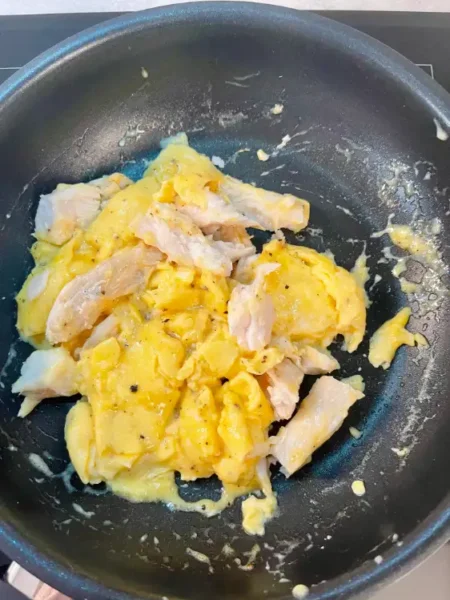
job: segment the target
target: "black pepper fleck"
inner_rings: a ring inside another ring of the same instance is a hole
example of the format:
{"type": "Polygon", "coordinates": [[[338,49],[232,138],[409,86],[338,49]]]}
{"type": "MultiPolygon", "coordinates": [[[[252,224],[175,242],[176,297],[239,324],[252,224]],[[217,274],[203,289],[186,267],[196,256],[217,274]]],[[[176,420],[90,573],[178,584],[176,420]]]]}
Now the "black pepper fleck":
{"type": "Polygon", "coordinates": [[[134,384],[130,386],[130,390],[132,393],[136,393],[138,391],[139,387],[137,384],[134,384]]]}

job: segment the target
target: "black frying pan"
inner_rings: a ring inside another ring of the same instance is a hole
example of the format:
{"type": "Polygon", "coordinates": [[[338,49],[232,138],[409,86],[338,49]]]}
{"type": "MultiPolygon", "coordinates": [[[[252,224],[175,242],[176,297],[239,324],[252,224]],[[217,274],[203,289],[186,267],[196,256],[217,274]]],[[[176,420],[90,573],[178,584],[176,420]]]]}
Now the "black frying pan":
{"type": "MultiPolygon", "coordinates": [[[[448,144],[437,139],[434,118],[450,129],[450,97],[417,68],[381,44],[342,25],[311,15],[267,6],[233,3],[207,3],[168,7],[123,17],[93,28],[52,49],[28,65],[0,88],[0,251],[2,259],[0,332],[2,375],[1,404],[1,509],[0,548],[34,573],[76,599],[174,598],[187,599],[289,597],[294,583],[308,584],[313,598],[344,598],[370,590],[418,561],[446,540],[450,527],[450,415],[448,366],[450,330],[448,297],[432,312],[415,302],[412,327],[426,335],[432,348],[422,355],[402,347],[389,371],[375,370],[366,362],[367,339],[355,356],[341,355],[344,376],[360,369],[367,383],[366,399],[353,409],[343,428],[315,455],[313,462],[287,482],[280,473],[273,477],[281,512],[268,526],[265,538],[254,540],[241,531],[239,504],[210,522],[199,515],[171,512],[163,505],[131,504],[100,489],[84,488],[66,469],[68,460],[63,439],[63,423],[71,403],[45,402],[27,420],[15,418],[20,403],[8,390],[30,348],[16,341],[14,297],[31,265],[28,253],[37,198],[61,181],[74,182],[120,168],[135,175],[142,171],[144,160],[156,152],[160,138],[184,129],[196,149],[228,159],[240,148],[251,148],[226,164],[228,173],[273,189],[301,194],[312,203],[311,227],[324,229],[323,238],[314,231],[289,240],[333,252],[339,262],[349,269],[363,246],[348,239],[368,240],[369,267],[383,278],[373,291],[368,321],[368,336],[406,301],[387,264],[378,264],[384,240],[370,238],[371,232],[383,228],[391,211],[399,222],[438,217],[443,224],[442,251],[448,265],[450,158],[448,144]],[[268,164],[255,158],[257,148],[273,149],[286,134],[299,134],[268,164]],[[257,542],[262,546],[253,571],[244,571],[235,563],[257,542]],[[187,546],[211,556],[214,573],[185,554],[187,546]],[[30,463],[29,454],[39,454],[55,477],[46,476],[30,463]],[[366,481],[367,495],[357,500],[349,486],[358,477],[366,481]],[[404,462],[390,449],[405,446],[412,448],[404,462]],[[236,557],[225,557],[221,550],[227,540],[236,549],[236,557]],[[276,102],[286,107],[279,118],[267,113],[276,102]],[[349,425],[364,431],[358,442],[349,435],[349,425]],[[262,172],[285,165],[263,177],[262,172]],[[92,516],[84,518],[76,505],[92,516]]],[[[218,494],[218,482],[201,480],[182,492],[190,498],[218,494]]]]}

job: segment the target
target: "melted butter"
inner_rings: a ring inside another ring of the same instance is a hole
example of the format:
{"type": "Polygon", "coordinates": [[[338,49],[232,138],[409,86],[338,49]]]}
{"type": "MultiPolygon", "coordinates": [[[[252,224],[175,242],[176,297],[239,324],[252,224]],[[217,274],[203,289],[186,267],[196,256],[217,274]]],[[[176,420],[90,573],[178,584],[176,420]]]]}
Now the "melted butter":
{"type": "Polygon", "coordinates": [[[427,234],[435,235],[440,232],[440,224],[438,220],[434,220],[427,224],[420,226],[425,230],[424,233],[415,231],[412,226],[392,224],[392,220],[395,215],[390,213],[386,228],[371,235],[372,238],[378,238],[388,234],[393,244],[412,255],[421,257],[428,262],[432,262],[436,259],[438,255],[435,243],[427,234]]]}
{"type": "Polygon", "coordinates": [[[392,274],[399,279],[402,291],[407,294],[411,299],[416,301],[419,316],[437,311],[440,307],[444,298],[448,295],[448,289],[444,282],[444,277],[449,271],[442,259],[438,250],[439,241],[436,236],[440,234],[442,227],[441,221],[437,218],[427,221],[413,220],[412,225],[392,225],[394,215],[390,214],[386,228],[381,231],[375,233],[370,237],[377,238],[387,234],[395,246],[408,253],[408,256],[397,256],[392,253],[391,247],[383,247],[383,257],[377,262],[384,262],[395,261],[395,265],[392,270],[392,274]],[[421,264],[424,270],[420,283],[412,282],[400,276],[407,270],[408,261],[412,258],[421,264]]]}
{"type": "Polygon", "coordinates": [[[418,290],[419,286],[417,283],[411,282],[401,277],[400,282],[401,288],[404,293],[408,294],[412,294],[416,292],[418,290]]]}
{"type": "Polygon", "coordinates": [[[389,257],[394,259],[398,262],[397,263],[394,267],[391,272],[395,277],[399,278],[399,276],[407,270],[406,262],[406,258],[401,258],[395,257],[393,254],[389,257]]]}
{"type": "Polygon", "coordinates": [[[417,333],[413,334],[405,329],[411,314],[411,308],[405,307],[393,318],[385,322],[375,333],[370,340],[369,361],[376,368],[381,367],[386,370],[390,365],[398,348],[402,345],[412,346],[417,345],[426,346],[427,342],[423,335],[417,333]]]}
{"type": "Polygon", "coordinates": [[[393,243],[398,247],[413,255],[419,255],[429,262],[432,262],[437,256],[437,252],[430,240],[428,240],[413,231],[410,226],[404,225],[391,225],[387,231],[393,243]]]}

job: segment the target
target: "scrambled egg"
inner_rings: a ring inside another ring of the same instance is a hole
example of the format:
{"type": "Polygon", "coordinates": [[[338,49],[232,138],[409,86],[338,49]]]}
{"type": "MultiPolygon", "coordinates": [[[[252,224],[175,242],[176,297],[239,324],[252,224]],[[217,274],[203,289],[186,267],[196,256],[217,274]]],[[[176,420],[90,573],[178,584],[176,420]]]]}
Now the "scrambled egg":
{"type": "Polygon", "coordinates": [[[436,250],[430,242],[423,237],[413,231],[411,227],[406,225],[390,225],[387,230],[388,233],[393,243],[398,247],[412,255],[419,255],[430,261],[434,260],[437,255],[436,250]]]}
{"type": "MultiPolygon", "coordinates": [[[[153,267],[144,286],[120,297],[110,298],[99,323],[106,317],[114,316],[114,334],[84,347],[92,331],[83,331],[62,345],[76,361],[76,388],[82,397],[69,412],[64,433],[72,462],[83,483],[95,484],[105,480],[114,492],[133,501],[164,501],[181,510],[197,511],[212,516],[230,504],[238,496],[263,487],[257,473],[258,462],[268,454],[269,428],[274,419],[274,410],[258,378],[286,358],[281,346],[270,343],[259,351],[244,350],[229,330],[227,313],[230,297],[238,281],[194,266],[176,264],[165,257],[153,267]],[[208,500],[190,503],[180,499],[175,482],[175,472],[186,482],[217,475],[225,489],[219,502],[208,500]]],[[[47,319],[59,294],[66,284],[96,267],[122,249],[140,244],[130,225],[156,202],[173,203],[177,199],[184,205],[205,209],[209,192],[217,192],[224,177],[209,160],[184,144],[172,144],[151,164],[143,179],[115,193],[85,230],[78,228],[70,240],[59,248],[45,241],[36,241],[31,250],[36,264],[18,295],[18,329],[22,337],[41,349],[49,346],[45,336],[47,319]],[[30,286],[37,275],[46,281],[40,294],[30,294],[30,286]]],[[[328,257],[306,247],[292,246],[278,240],[268,243],[246,273],[248,282],[258,264],[275,263],[280,266],[265,278],[265,291],[274,302],[273,336],[286,338],[300,348],[309,345],[325,350],[338,335],[343,335],[347,351],[354,352],[365,334],[366,316],[364,290],[355,277],[328,257]]],[[[249,498],[244,505],[244,529],[250,533],[264,533],[264,523],[275,512],[276,500],[269,487],[265,487],[266,498],[249,498]]],[[[387,335],[382,332],[370,352],[374,363],[386,365],[396,350],[380,353],[387,335]]],[[[406,332],[397,328],[392,348],[404,343],[406,332]]]]}
{"type": "Polygon", "coordinates": [[[383,369],[387,369],[390,365],[398,348],[402,345],[415,346],[413,345],[426,346],[427,342],[423,335],[417,333],[413,334],[405,329],[411,314],[411,308],[405,307],[394,317],[386,322],[375,332],[370,341],[369,362],[376,368],[381,366],[383,369]]]}
{"type": "Polygon", "coordinates": [[[267,277],[268,290],[274,300],[276,315],[274,333],[283,336],[289,336],[294,340],[324,348],[330,345],[334,338],[338,335],[344,336],[346,350],[351,353],[357,348],[364,335],[366,323],[365,298],[363,289],[349,272],[335,264],[330,258],[307,247],[287,245],[280,241],[274,240],[265,246],[258,262],[277,262],[281,267],[267,277]]]}
{"type": "Polygon", "coordinates": [[[18,309],[17,327],[23,338],[36,345],[40,345],[44,340],[47,319],[51,309],[58,295],[64,286],[76,276],[88,271],[96,261],[94,250],[83,243],[83,235],[78,231],[75,236],[61,248],[56,247],[44,241],[36,241],[32,247],[31,252],[36,264],[17,297],[18,309]],[[36,297],[30,297],[29,288],[35,277],[43,273],[45,271],[49,272],[45,289],[36,297]]]}

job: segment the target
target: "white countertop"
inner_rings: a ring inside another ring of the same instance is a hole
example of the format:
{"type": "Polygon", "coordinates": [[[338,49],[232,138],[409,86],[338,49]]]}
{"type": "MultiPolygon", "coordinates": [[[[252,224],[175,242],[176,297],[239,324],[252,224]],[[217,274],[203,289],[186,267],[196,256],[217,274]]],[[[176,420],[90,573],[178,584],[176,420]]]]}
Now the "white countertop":
{"type": "MultiPolygon", "coordinates": [[[[81,12],[115,12],[139,10],[162,4],[175,3],[165,0],[71,0],[71,2],[63,2],[59,0],[0,0],[0,15],[17,14],[32,14],[81,12]]],[[[267,3],[287,5],[293,8],[308,10],[370,10],[403,11],[450,12],[450,0],[267,0],[267,3]]]]}
{"type": "Polygon", "coordinates": [[[369,600],[450,600],[450,544],[448,544],[440,550],[413,571],[397,582],[379,592],[369,600]]]}

